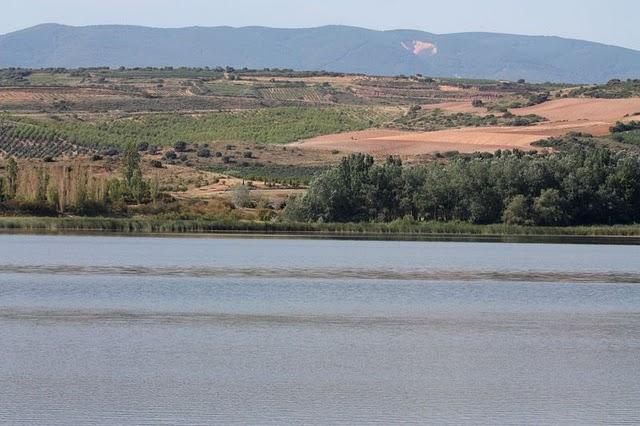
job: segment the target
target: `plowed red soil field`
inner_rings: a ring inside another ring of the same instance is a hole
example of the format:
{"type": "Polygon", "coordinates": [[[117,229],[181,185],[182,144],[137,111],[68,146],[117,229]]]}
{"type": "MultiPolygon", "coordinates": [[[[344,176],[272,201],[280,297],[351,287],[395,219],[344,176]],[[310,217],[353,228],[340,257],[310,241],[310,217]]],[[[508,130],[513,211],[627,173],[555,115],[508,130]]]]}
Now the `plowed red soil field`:
{"type": "MultiPolygon", "coordinates": [[[[516,115],[536,114],[545,117],[548,121],[536,125],[519,127],[496,127],[451,129],[431,132],[412,132],[393,130],[371,130],[323,136],[296,143],[301,148],[317,150],[335,150],[343,152],[363,152],[375,155],[416,155],[450,151],[468,153],[480,151],[491,152],[501,149],[530,149],[533,142],[555,136],[561,136],[571,132],[589,133],[597,136],[606,135],[611,125],[619,120],[628,120],[631,115],[640,111],[640,98],[620,99],[600,99],[579,98],[555,100],[531,107],[511,110],[516,115]]],[[[481,109],[471,108],[468,102],[456,102],[432,106],[451,112],[473,112],[486,113],[481,109]]]]}

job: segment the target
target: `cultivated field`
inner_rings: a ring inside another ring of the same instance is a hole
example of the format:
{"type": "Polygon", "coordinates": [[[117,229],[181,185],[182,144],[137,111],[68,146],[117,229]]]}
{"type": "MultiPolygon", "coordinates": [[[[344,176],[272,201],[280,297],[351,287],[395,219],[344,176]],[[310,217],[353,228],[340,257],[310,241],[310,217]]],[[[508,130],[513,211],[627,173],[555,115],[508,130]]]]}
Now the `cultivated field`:
{"type": "MultiPolygon", "coordinates": [[[[576,143],[601,144],[613,149],[640,150],[640,129],[608,134],[614,122],[636,120],[640,107],[636,82],[615,83],[596,87],[430,78],[421,75],[384,77],[284,70],[235,70],[231,68],[119,69],[98,68],[77,70],[0,70],[0,176],[6,175],[6,157],[16,158],[27,182],[37,182],[42,170],[50,170],[53,177],[65,167],[80,180],[83,169],[98,182],[122,178],[122,157],[128,146],[137,146],[142,161],[144,180],[154,181],[171,200],[163,213],[221,214],[253,218],[260,211],[268,217],[281,209],[289,196],[304,193],[310,183],[349,153],[364,152],[380,158],[395,154],[411,165],[448,161],[459,154],[515,149],[532,151],[534,143],[545,139],[544,149],[561,150],[576,143]],[[563,137],[572,132],[581,136],[563,137]]],[[[53,193],[43,194],[35,184],[25,189],[25,199],[57,196],[53,193]]],[[[94,182],[94,194],[106,190],[94,182]]]]}
{"type": "MultiPolygon", "coordinates": [[[[609,128],[617,121],[631,120],[634,114],[640,111],[640,98],[620,99],[602,99],[576,98],[554,100],[530,107],[510,110],[515,115],[523,116],[533,114],[543,117],[549,121],[529,126],[510,126],[474,128],[460,128],[429,132],[414,132],[387,130],[378,130],[322,136],[294,144],[302,149],[327,150],[337,150],[347,152],[365,152],[379,156],[394,155],[408,156],[457,151],[462,153],[483,152],[517,148],[523,150],[531,149],[531,143],[551,137],[559,137],[572,132],[588,133],[598,137],[609,133],[609,128]]],[[[463,113],[486,114],[486,108],[473,108],[469,102],[453,102],[429,106],[426,108],[438,108],[451,113],[463,113]]]]}
{"type": "Polygon", "coordinates": [[[44,104],[58,102],[62,101],[69,102],[93,101],[107,99],[122,99],[127,97],[127,93],[119,92],[115,90],[91,88],[59,87],[46,87],[30,88],[15,87],[11,88],[0,88],[0,105],[5,105],[9,108],[16,105],[27,104],[44,104]]]}
{"type": "Polygon", "coordinates": [[[522,115],[531,114],[535,114],[543,116],[553,122],[576,122],[583,121],[613,123],[640,112],[640,98],[616,99],[569,98],[566,99],[554,100],[530,107],[526,108],[516,109],[512,113],[522,115]]]}
{"type": "Polygon", "coordinates": [[[337,150],[343,152],[365,152],[376,156],[399,155],[405,157],[419,155],[457,151],[462,153],[485,152],[491,152],[500,149],[529,149],[531,143],[544,138],[543,134],[528,133],[526,129],[493,127],[480,129],[471,128],[428,132],[414,132],[390,130],[373,130],[361,132],[323,136],[294,144],[302,149],[327,150],[337,150]]]}

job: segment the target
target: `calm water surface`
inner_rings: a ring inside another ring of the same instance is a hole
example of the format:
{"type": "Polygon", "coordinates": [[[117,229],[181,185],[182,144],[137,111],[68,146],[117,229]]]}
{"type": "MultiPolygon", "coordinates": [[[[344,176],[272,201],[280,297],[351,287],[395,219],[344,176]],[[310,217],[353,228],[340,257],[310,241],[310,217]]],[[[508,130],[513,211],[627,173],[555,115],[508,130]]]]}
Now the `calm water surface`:
{"type": "Polygon", "coordinates": [[[412,423],[463,424],[640,424],[640,246],[366,241],[15,236],[0,237],[0,424],[389,424],[412,423]]]}

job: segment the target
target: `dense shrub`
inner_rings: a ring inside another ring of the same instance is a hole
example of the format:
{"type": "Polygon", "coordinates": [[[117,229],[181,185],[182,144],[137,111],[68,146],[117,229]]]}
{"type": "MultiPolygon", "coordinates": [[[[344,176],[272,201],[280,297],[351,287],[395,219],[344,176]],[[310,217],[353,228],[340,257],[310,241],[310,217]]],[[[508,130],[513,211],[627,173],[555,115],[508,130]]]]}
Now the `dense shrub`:
{"type": "Polygon", "coordinates": [[[207,148],[202,148],[197,151],[197,156],[203,158],[207,158],[211,157],[211,151],[207,148]]]}
{"type": "Polygon", "coordinates": [[[252,208],[256,206],[250,195],[250,185],[239,185],[233,189],[232,197],[234,205],[239,208],[252,208]]]}
{"type": "Polygon", "coordinates": [[[640,129],[640,121],[631,121],[627,123],[619,122],[618,122],[613,126],[610,128],[610,132],[613,133],[619,133],[636,130],[640,129]]]}
{"type": "Polygon", "coordinates": [[[482,116],[470,113],[448,113],[440,109],[434,109],[425,111],[411,112],[395,120],[391,123],[391,127],[409,130],[432,131],[456,127],[481,127],[502,125],[511,126],[519,126],[528,125],[544,121],[543,117],[531,114],[524,116],[516,116],[506,109],[501,116],[490,114],[482,116]]]}
{"type": "Polygon", "coordinates": [[[0,215],[18,215],[51,217],[59,215],[58,214],[54,206],[46,202],[40,201],[7,200],[9,201],[0,202],[0,215]]]}
{"type": "Polygon", "coordinates": [[[588,86],[582,86],[571,91],[570,95],[575,97],[582,96],[597,98],[619,99],[624,98],[628,98],[640,96],[640,79],[631,79],[624,81],[617,79],[612,79],[606,85],[588,86]]]}
{"type": "Polygon", "coordinates": [[[187,149],[187,143],[182,141],[181,141],[174,143],[173,147],[176,152],[185,152],[187,149]]]}
{"type": "Polygon", "coordinates": [[[102,154],[106,156],[110,156],[111,157],[119,155],[120,151],[116,148],[112,147],[109,147],[104,150],[103,150],[102,154]]]}

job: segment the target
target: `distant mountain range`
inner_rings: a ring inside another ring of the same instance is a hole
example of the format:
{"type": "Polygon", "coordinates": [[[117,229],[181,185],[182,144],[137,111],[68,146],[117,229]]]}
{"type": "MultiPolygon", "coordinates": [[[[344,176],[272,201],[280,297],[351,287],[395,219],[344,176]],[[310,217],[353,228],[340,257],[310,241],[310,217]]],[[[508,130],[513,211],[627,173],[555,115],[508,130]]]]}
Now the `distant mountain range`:
{"type": "Polygon", "coordinates": [[[590,42],[552,37],[480,33],[464,33],[441,35],[411,30],[378,31],[344,26],[329,26],[305,29],[279,29],[260,27],[232,28],[228,27],[165,29],[129,26],[98,26],[74,27],[55,24],[45,24],[0,36],[0,67],[25,67],[34,68],[65,67],[69,68],[103,66],[117,67],[174,66],[202,67],[207,66],[232,66],[238,68],[287,68],[312,71],[319,70],[380,75],[421,74],[431,76],[514,80],[522,78],[534,82],[552,81],[577,83],[603,82],[613,78],[640,78],[640,51],[590,42]]]}

